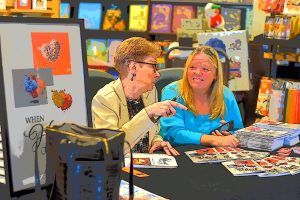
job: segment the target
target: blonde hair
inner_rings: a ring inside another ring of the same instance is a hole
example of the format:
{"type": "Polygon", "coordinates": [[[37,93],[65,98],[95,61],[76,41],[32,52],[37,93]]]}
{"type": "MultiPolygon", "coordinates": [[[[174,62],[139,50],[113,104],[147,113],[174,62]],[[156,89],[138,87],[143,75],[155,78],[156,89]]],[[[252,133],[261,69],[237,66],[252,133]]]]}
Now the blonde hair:
{"type": "Polygon", "coordinates": [[[128,72],[126,71],[128,70],[123,70],[126,69],[128,65],[128,61],[132,60],[137,61],[141,61],[147,56],[152,56],[156,58],[160,56],[161,54],[161,47],[157,44],[149,41],[144,38],[138,37],[133,37],[125,40],[117,47],[114,59],[114,67],[120,74],[121,75],[128,72]]]}
{"type": "Polygon", "coordinates": [[[188,108],[195,114],[197,113],[196,108],[193,102],[193,96],[192,89],[188,81],[188,77],[187,73],[192,61],[196,55],[200,54],[204,53],[203,54],[207,55],[214,64],[216,69],[217,69],[217,78],[212,84],[210,96],[210,108],[211,114],[210,119],[214,119],[220,117],[224,117],[225,107],[224,99],[223,94],[224,85],[223,84],[223,72],[222,65],[219,58],[217,51],[211,47],[207,46],[200,46],[195,49],[189,56],[185,64],[185,68],[183,73],[183,77],[179,82],[179,91],[182,97],[186,103],[188,108]]]}

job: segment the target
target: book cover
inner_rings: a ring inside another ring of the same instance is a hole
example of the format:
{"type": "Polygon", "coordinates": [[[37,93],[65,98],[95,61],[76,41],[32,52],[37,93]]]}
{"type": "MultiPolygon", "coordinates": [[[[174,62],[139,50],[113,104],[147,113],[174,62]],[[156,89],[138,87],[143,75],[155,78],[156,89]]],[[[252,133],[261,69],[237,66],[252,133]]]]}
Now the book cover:
{"type": "Polygon", "coordinates": [[[235,154],[229,151],[228,151],[222,147],[215,147],[217,148],[213,148],[224,158],[224,160],[228,161],[232,160],[239,159],[238,155],[235,154]]]}
{"type": "Polygon", "coordinates": [[[281,90],[277,90],[273,89],[273,91],[270,97],[269,110],[269,119],[277,121],[282,121],[283,119],[284,101],[285,96],[285,92],[281,90]]]}
{"type": "Polygon", "coordinates": [[[47,10],[47,0],[32,0],[32,9],[35,10],[47,10]]]}
{"type": "Polygon", "coordinates": [[[269,139],[276,138],[281,138],[286,136],[289,135],[287,131],[283,131],[273,130],[261,128],[252,125],[247,127],[240,129],[235,132],[240,133],[246,134],[250,136],[254,136],[254,135],[258,137],[267,138],[271,138],[269,139]]]}
{"type": "MultiPolygon", "coordinates": [[[[138,153],[133,153],[133,166],[137,168],[174,168],[178,167],[177,163],[174,157],[163,154],[158,154],[138,153]]],[[[130,166],[130,155],[126,155],[125,158],[125,166],[128,167],[130,166]]]]}
{"type": "Polygon", "coordinates": [[[181,19],[181,29],[188,30],[202,30],[202,17],[198,17],[200,18],[188,19],[181,19]]]}
{"type": "Polygon", "coordinates": [[[223,16],[225,23],[225,29],[228,31],[236,30],[240,30],[241,28],[241,9],[229,8],[222,7],[221,11],[221,15],[223,16]]]}
{"type": "Polygon", "coordinates": [[[299,113],[300,97],[300,90],[296,89],[289,88],[287,91],[286,103],[285,107],[285,122],[292,124],[295,124],[300,123],[300,121],[298,121],[300,117],[299,116],[300,111],[299,113]]]}
{"type": "Polygon", "coordinates": [[[281,131],[286,131],[290,133],[294,133],[295,132],[300,133],[300,124],[291,124],[277,121],[271,120],[264,120],[266,121],[262,121],[252,124],[255,126],[262,128],[281,131]]]}
{"type": "Polygon", "coordinates": [[[244,150],[241,152],[244,156],[244,158],[252,159],[253,160],[257,160],[262,159],[270,155],[270,153],[268,152],[256,151],[252,151],[244,150]]]}
{"type": "Polygon", "coordinates": [[[291,0],[285,0],[284,3],[285,1],[284,6],[283,13],[287,15],[299,15],[300,13],[300,6],[299,1],[291,0]]]}
{"type": "Polygon", "coordinates": [[[0,9],[6,9],[6,0],[0,0],[0,9]]]}
{"type": "Polygon", "coordinates": [[[182,28],[181,27],[181,20],[184,19],[190,19],[195,18],[195,10],[193,6],[191,5],[174,5],[173,10],[172,30],[172,32],[176,33],[178,29],[182,28]]]}
{"type": "Polygon", "coordinates": [[[110,67],[113,67],[114,65],[114,58],[117,47],[120,45],[123,40],[121,39],[108,39],[108,62],[110,67]]]}
{"type": "Polygon", "coordinates": [[[107,40],[105,39],[89,39],[86,41],[87,47],[87,61],[89,66],[107,66],[108,64],[108,55],[107,40]]]}
{"type": "Polygon", "coordinates": [[[232,161],[222,162],[222,165],[227,169],[235,176],[245,176],[256,175],[264,173],[266,173],[266,170],[259,165],[258,163],[253,160],[236,160],[232,161]]]}
{"type": "Polygon", "coordinates": [[[272,89],[272,85],[273,81],[269,79],[265,78],[262,78],[260,82],[259,92],[258,93],[257,103],[255,113],[262,116],[268,116],[269,112],[270,95],[271,95],[273,91],[272,89]]]}
{"type": "Polygon", "coordinates": [[[196,10],[197,14],[197,18],[203,18],[201,19],[205,18],[205,8],[201,6],[197,6],[196,10]]]}
{"type": "Polygon", "coordinates": [[[136,31],[147,31],[148,19],[148,5],[144,5],[138,4],[137,5],[131,4],[129,8],[129,30],[136,31]]]}
{"type": "Polygon", "coordinates": [[[284,170],[281,168],[277,167],[274,165],[268,162],[264,159],[263,159],[256,161],[260,166],[264,168],[267,172],[263,174],[260,174],[257,176],[262,177],[270,177],[279,176],[288,175],[290,174],[289,171],[284,170]]]}
{"type": "Polygon", "coordinates": [[[264,160],[281,169],[285,171],[287,171],[292,175],[294,175],[300,173],[300,166],[299,161],[292,159],[286,159],[283,157],[275,156],[271,156],[264,159],[264,160]]]}
{"type": "Polygon", "coordinates": [[[60,7],[60,18],[70,18],[70,11],[71,11],[70,7],[70,3],[65,2],[61,2],[60,7]]]}
{"type": "Polygon", "coordinates": [[[0,183],[5,184],[6,184],[6,181],[5,176],[1,176],[0,174],[0,183]]]}
{"type": "Polygon", "coordinates": [[[252,34],[253,16],[253,8],[246,8],[246,16],[245,29],[248,31],[250,38],[252,34]]]}
{"type": "Polygon", "coordinates": [[[84,19],[84,23],[85,29],[98,30],[100,29],[101,20],[102,16],[102,4],[100,3],[85,3],[81,2],[79,5],[78,18],[80,19],[84,19]]]}
{"type": "MultiPolygon", "coordinates": [[[[164,198],[151,192],[150,192],[139,187],[134,185],[134,199],[141,199],[162,200],[168,200],[164,198]]],[[[120,194],[120,200],[130,199],[129,198],[129,183],[127,181],[121,180],[120,185],[119,196],[120,194]]]]}
{"type": "Polygon", "coordinates": [[[204,148],[206,149],[202,149],[190,151],[186,151],[185,154],[195,163],[215,163],[225,161],[226,159],[213,148],[204,148]]]}
{"type": "Polygon", "coordinates": [[[104,16],[102,29],[104,30],[117,31],[121,31],[125,30],[126,26],[126,22],[123,15],[125,15],[124,14],[120,8],[115,4],[111,4],[109,8],[105,11],[105,15],[104,16]]]}
{"type": "Polygon", "coordinates": [[[170,32],[171,30],[172,5],[170,4],[152,4],[151,15],[151,21],[150,32],[154,32],[163,33],[170,32]]]}
{"type": "Polygon", "coordinates": [[[190,30],[182,29],[178,29],[177,34],[177,40],[179,40],[179,38],[183,38],[187,37],[192,38],[192,40],[196,42],[197,40],[198,33],[201,33],[205,31],[201,30],[190,30]]]}
{"type": "Polygon", "coordinates": [[[16,8],[19,9],[31,9],[32,1],[33,0],[16,0],[16,8]]]}

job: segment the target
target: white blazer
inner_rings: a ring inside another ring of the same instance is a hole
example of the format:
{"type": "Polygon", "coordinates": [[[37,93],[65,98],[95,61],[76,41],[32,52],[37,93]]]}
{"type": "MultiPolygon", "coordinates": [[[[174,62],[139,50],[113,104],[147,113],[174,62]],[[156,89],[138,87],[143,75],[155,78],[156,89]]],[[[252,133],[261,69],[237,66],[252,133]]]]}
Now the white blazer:
{"type": "MultiPolygon", "coordinates": [[[[117,78],[117,80],[110,83],[101,88],[93,98],[91,110],[92,110],[92,119],[94,128],[104,128],[118,130],[122,129],[125,133],[125,139],[129,142],[132,148],[149,130],[149,148],[156,141],[161,140],[162,142],[162,138],[159,134],[159,123],[153,123],[149,117],[145,109],[143,109],[130,120],[129,121],[129,117],[127,103],[121,80],[117,78]]],[[[157,102],[157,91],[155,87],[153,90],[145,93],[142,96],[145,107],[154,103],[157,102]]],[[[129,153],[129,148],[124,144],[124,153],[129,153]]]]}

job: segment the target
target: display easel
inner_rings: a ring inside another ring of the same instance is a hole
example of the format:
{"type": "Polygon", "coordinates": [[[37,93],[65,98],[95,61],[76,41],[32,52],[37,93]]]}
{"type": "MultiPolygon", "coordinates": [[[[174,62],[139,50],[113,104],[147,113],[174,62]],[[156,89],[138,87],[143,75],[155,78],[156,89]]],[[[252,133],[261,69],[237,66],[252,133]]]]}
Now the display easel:
{"type": "Polygon", "coordinates": [[[58,124],[64,122],[71,122],[83,125],[88,125],[90,111],[86,106],[86,98],[85,93],[86,89],[85,82],[87,72],[86,67],[86,56],[85,41],[81,41],[81,34],[83,27],[83,20],[73,20],[26,18],[0,17],[0,43],[1,47],[0,60],[0,111],[0,122],[3,147],[4,172],[5,182],[0,184],[1,195],[1,199],[7,199],[29,193],[34,191],[35,180],[34,161],[35,163],[34,153],[36,148],[38,152],[38,157],[41,183],[45,186],[45,169],[46,161],[44,152],[45,144],[45,138],[44,127],[54,120],[54,124],[58,124]]]}

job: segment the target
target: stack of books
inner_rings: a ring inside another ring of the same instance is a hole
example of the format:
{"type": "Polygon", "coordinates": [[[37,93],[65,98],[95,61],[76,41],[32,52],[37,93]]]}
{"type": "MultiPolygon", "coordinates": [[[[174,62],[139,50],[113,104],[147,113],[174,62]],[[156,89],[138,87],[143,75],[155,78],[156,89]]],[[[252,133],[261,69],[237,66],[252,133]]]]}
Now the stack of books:
{"type": "Polygon", "coordinates": [[[251,126],[238,130],[235,133],[235,138],[236,136],[240,143],[240,147],[244,147],[248,148],[261,150],[266,151],[272,151],[279,148],[283,146],[285,138],[290,137],[290,133],[286,131],[273,130],[262,128],[252,125],[251,126]]]}
{"type": "Polygon", "coordinates": [[[254,126],[262,128],[267,129],[278,131],[284,131],[288,132],[288,136],[284,138],[284,145],[288,146],[292,146],[298,143],[299,143],[300,125],[300,124],[292,124],[274,121],[270,120],[266,120],[266,121],[255,123],[254,126]]]}

